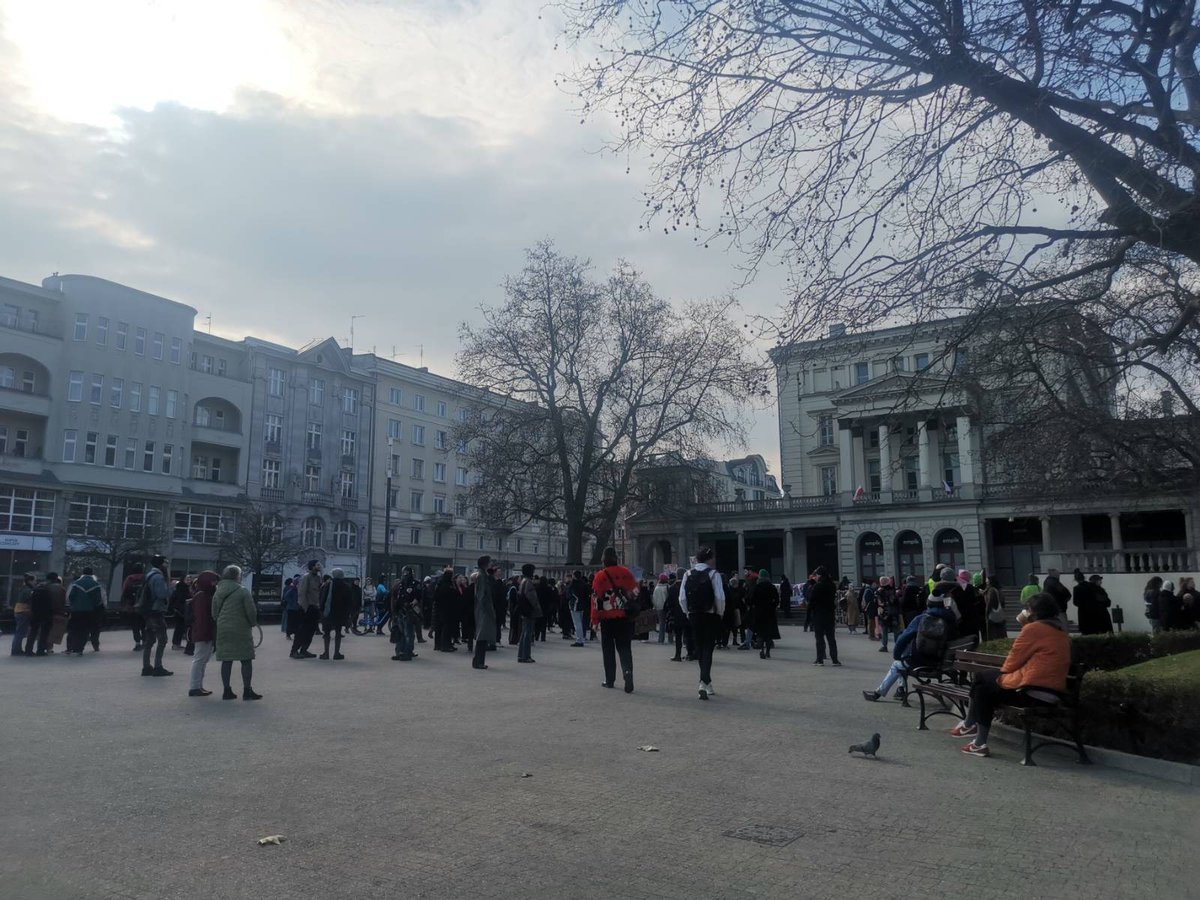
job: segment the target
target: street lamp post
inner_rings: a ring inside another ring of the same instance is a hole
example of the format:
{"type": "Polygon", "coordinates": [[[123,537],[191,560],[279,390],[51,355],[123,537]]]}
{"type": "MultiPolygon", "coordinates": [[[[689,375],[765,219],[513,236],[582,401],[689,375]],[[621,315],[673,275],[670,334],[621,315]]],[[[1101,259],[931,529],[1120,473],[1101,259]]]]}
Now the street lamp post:
{"type": "Polygon", "coordinates": [[[393,474],[392,465],[392,450],[394,446],[394,438],[388,437],[388,456],[386,472],[385,503],[384,560],[384,568],[389,584],[392,579],[392,568],[390,562],[390,520],[391,498],[391,487],[393,474]]]}

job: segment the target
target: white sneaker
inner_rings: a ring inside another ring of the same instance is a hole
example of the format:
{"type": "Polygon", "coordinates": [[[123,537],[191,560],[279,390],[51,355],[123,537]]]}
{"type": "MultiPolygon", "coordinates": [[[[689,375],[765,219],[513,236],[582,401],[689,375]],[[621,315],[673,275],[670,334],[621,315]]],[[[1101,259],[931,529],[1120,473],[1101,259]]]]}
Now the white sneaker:
{"type": "Polygon", "coordinates": [[[711,682],[706,685],[707,693],[711,696],[716,696],[715,690],[711,682]]]}
{"type": "Polygon", "coordinates": [[[709,687],[704,683],[699,681],[698,688],[698,695],[701,700],[709,700],[709,687]]]}

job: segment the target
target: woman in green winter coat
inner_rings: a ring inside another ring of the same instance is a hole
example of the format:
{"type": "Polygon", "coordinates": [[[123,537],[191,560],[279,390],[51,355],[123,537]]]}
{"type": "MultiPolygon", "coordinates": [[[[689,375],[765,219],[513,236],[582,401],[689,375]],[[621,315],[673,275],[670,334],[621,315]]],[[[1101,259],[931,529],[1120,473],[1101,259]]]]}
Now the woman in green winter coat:
{"type": "Polygon", "coordinates": [[[256,608],[249,591],[241,585],[241,568],[230,565],[223,571],[221,581],[217,584],[212,601],[212,615],[216,625],[216,647],[215,658],[221,662],[221,676],[224,687],[223,700],[236,699],[237,695],[232,689],[230,683],[233,661],[240,661],[243,686],[243,700],[259,700],[261,696],[253,691],[251,685],[254,654],[253,630],[257,622],[256,608]]]}

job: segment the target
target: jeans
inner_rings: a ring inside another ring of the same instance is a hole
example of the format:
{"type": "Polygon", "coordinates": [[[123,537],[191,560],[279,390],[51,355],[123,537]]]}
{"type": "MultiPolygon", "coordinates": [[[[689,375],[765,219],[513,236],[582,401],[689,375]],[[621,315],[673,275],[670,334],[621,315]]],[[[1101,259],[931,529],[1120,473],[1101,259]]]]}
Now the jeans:
{"type": "Polygon", "coordinates": [[[143,646],[143,668],[149,668],[151,653],[157,640],[157,646],[154,664],[156,668],[162,668],[162,660],[168,639],[164,613],[158,612],[153,612],[144,615],[143,646]]]}
{"type": "Polygon", "coordinates": [[[818,661],[824,661],[826,654],[826,643],[828,643],[828,654],[832,662],[837,663],[838,659],[835,632],[835,618],[832,611],[821,611],[812,613],[812,629],[815,635],[818,661]]]}
{"type": "Polygon", "coordinates": [[[665,643],[667,617],[664,610],[659,610],[658,631],[658,643],[662,644],[665,643]]]}
{"type": "Polygon", "coordinates": [[[744,647],[749,648],[754,644],[754,636],[753,629],[747,626],[744,630],[745,636],[744,647]]]}
{"type": "Polygon", "coordinates": [[[30,625],[32,617],[31,613],[17,613],[15,616],[15,629],[11,647],[11,655],[23,655],[23,650],[22,643],[30,631],[30,625]]]}
{"type": "Polygon", "coordinates": [[[706,685],[711,683],[711,670],[714,651],[721,625],[720,617],[706,613],[701,613],[689,616],[700,673],[700,681],[706,685]]]}
{"type": "Polygon", "coordinates": [[[203,678],[207,664],[213,653],[214,645],[213,641],[197,641],[195,647],[191,668],[189,690],[203,689],[203,678]]]}
{"type": "Polygon", "coordinates": [[[575,640],[579,643],[586,643],[586,635],[583,622],[583,612],[576,610],[572,610],[571,615],[575,631],[575,640]]]}
{"type": "Polygon", "coordinates": [[[400,617],[397,633],[398,638],[395,656],[402,658],[411,658],[414,651],[415,633],[415,625],[412,619],[407,616],[400,617]]]}
{"type": "Polygon", "coordinates": [[[900,631],[894,626],[881,621],[879,634],[881,645],[886,650],[888,643],[888,635],[891,634],[893,641],[899,636],[900,631]]]}
{"type": "Polygon", "coordinates": [[[907,670],[907,666],[905,662],[901,660],[894,661],[877,689],[878,693],[883,696],[887,696],[891,689],[897,681],[901,679],[907,670]]]}
{"type": "Polygon", "coordinates": [[[531,646],[533,639],[535,620],[524,616],[521,620],[521,630],[518,649],[518,660],[524,660],[531,659],[531,646]]]}
{"type": "Polygon", "coordinates": [[[622,672],[626,679],[632,679],[633,667],[631,644],[634,624],[631,620],[614,619],[600,621],[600,634],[605,683],[611,685],[615,683],[616,675],[616,657],[620,658],[622,672]]]}

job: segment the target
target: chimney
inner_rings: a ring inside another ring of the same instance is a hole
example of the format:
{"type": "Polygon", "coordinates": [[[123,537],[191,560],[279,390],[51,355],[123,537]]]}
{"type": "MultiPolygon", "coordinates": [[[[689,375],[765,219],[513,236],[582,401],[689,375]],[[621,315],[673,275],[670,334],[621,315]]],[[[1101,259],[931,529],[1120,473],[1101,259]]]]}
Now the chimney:
{"type": "Polygon", "coordinates": [[[846,326],[844,323],[830,324],[828,335],[828,337],[832,338],[844,336],[846,332],[846,326]]]}

